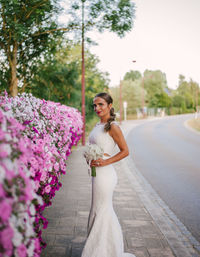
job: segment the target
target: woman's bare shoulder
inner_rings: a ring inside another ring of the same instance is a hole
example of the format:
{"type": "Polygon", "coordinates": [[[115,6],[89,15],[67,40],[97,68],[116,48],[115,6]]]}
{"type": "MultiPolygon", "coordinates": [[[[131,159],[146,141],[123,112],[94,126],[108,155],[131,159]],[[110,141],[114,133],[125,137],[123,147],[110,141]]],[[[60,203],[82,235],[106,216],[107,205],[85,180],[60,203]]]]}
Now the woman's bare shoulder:
{"type": "Polygon", "coordinates": [[[113,135],[117,135],[118,133],[118,135],[122,133],[121,129],[118,122],[117,121],[113,121],[112,123],[111,121],[111,125],[110,134],[113,135]]]}
{"type": "Polygon", "coordinates": [[[117,121],[113,121],[110,123],[112,127],[112,125],[115,125],[119,127],[119,123],[117,121]]]}

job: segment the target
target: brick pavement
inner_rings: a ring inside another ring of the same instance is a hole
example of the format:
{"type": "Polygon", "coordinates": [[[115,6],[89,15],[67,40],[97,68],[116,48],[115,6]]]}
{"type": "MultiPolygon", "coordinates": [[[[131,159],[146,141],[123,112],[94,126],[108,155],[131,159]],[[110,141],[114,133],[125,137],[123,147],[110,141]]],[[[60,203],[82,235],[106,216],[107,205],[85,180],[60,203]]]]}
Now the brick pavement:
{"type": "MultiPolygon", "coordinates": [[[[178,222],[175,217],[156,194],[154,191],[137,170],[131,158],[128,158],[114,164],[118,177],[118,183],[115,190],[113,199],[114,207],[123,231],[125,251],[133,253],[138,257],[198,257],[200,255],[194,248],[194,243],[198,249],[198,242],[191,242],[191,236],[184,226],[178,222]]],[[[49,257],[53,256],[62,257],[80,257],[81,253],[86,237],[86,229],[89,212],[91,197],[91,186],[90,179],[87,173],[87,167],[82,155],[83,147],[77,147],[73,152],[68,161],[67,173],[61,177],[62,187],[56,194],[52,206],[45,210],[45,216],[49,219],[49,224],[47,229],[43,231],[43,237],[47,243],[47,247],[42,253],[41,257],[49,257]]],[[[131,127],[130,121],[127,127],[131,127]]]]}

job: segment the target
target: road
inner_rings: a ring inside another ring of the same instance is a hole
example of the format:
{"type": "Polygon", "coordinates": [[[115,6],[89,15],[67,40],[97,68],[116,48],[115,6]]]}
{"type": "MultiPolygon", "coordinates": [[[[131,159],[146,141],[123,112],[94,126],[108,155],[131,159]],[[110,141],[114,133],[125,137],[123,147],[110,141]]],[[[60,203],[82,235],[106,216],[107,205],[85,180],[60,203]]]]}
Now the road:
{"type": "Polygon", "coordinates": [[[184,122],[195,116],[190,114],[191,115],[183,115],[167,117],[166,118],[143,123],[137,126],[130,131],[127,137],[127,141],[130,149],[131,156],[134,160],[137,167],[142,174],[153,187],[159,195],[199,242],[200,240],[200,135],[189,130],[184,126],[184,122]]]}

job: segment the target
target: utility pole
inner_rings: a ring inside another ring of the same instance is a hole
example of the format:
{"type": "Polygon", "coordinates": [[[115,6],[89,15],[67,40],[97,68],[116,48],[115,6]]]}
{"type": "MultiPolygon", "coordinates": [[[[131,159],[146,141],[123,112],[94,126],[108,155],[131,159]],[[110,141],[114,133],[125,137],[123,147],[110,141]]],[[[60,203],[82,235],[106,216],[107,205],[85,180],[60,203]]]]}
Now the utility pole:
{"type": "Polygon", "coordinates": [[[196,109],[195,115],[195,119],[197,119],[198,115],[198,92],[199,94],[198,90],[199,92],[198,87],[196,87],[196,97],[195,101],[196,109]]]}
{"type": "Polygon", "coordinates": [[[82,78],[81,82],[82,88],[81,87],[82,95],[82,110],[83,126],[82,143],[82,145],[85,145],[85,68],[84,51],[84,31],[85,33],[84,28],[84,4],[85,0],[82,0],[82,78]]]}
{"type": "Polygon", "coordinates": [[[144,77],[142,77],[142,94],[141,101],[142,111],[142,115],[144,119],[144,77]]]}
{"type": "Polygon", "coordinates": [[[122,122],[122,82],[120,78],[120,89],[119,100],[119,104],[120,106],[119,105],[120,109],[120,125],[122,122]]]}

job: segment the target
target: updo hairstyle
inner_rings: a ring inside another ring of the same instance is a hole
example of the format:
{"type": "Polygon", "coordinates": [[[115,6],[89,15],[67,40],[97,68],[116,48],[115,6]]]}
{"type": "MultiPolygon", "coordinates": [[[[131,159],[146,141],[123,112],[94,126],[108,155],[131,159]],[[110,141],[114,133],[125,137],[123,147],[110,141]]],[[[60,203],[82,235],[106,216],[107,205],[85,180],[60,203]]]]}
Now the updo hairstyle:
{"type": "MultiPolygon", "coordinates": [[[[108,132],[111,128],[111,122],[114,121],[115,121],[116,114],[114,113],[114,109],[113,106],[110,110],[110,117],[107,121],[107,122],[104,127],[104,131],[108,132]]],[[[107,102],[108,105],[112,103],[113,103],[113,99],[112,98],[108,93],[102,92],[103,93],[99,93],[95,96],[96,97],[94,98],[99,97],[103,99],[107,102]]]]}

